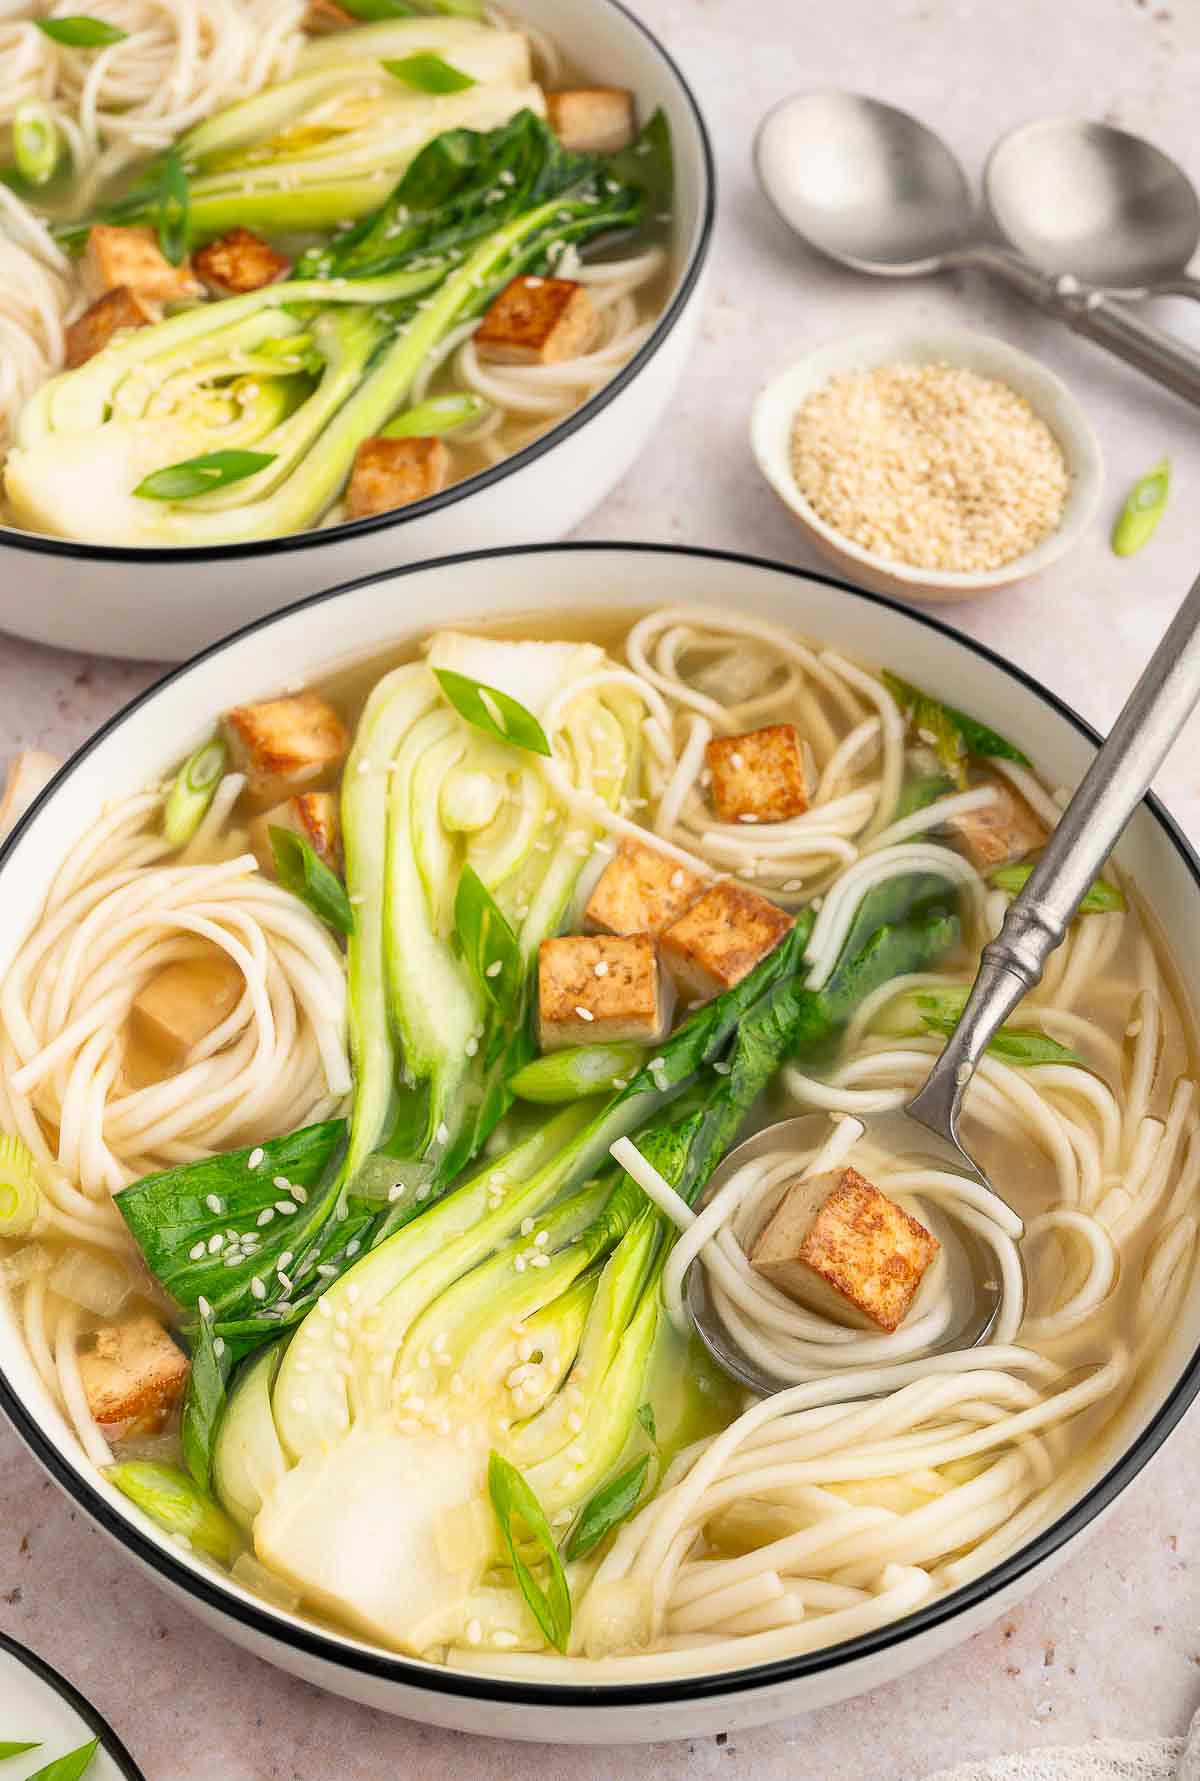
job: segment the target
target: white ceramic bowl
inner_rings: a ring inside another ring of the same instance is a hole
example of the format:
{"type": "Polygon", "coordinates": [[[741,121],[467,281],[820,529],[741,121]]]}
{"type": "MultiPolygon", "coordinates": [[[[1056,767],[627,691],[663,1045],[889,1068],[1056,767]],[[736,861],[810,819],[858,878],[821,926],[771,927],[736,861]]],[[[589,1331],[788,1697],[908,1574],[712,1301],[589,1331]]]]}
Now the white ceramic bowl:
{"type": "MultiPolygon", "coordinates": [[[[575,544],[476,554],[404,570],[308,600],[246,629],[178,669],[116,717],[63,769],[0,851],[0,976],[36,913],[54,870],[106,801],[159,776],[230,704],[263,696],[346,658],[369,655],[429,624],[481,621],[543,608],[635,614],[659,603],[727,606],[806,631],[867,662],[887,663],[904,677],[937,687],[980,718],[1016,736],[1055,782],[1075,783],[1093,756],[1096,737],[1068,709],[1015,668],[931,618],[828,579],[743,557],[651,545],[575,544]]],[[[989,1574],[897,1623],[825,1651],[699,1679],[633,1685],[535,1686],[473,1676],[403,1658],[271,1607],[184,1553],[95,1473],[41,1382],[7,1304],[0,1298],[0,1402],[33,1452],[76,1503],[173,1595],[245,1648],[325,1688],[382,1709],[469,1732],[553,1742],[619,1742],[708,1735],[766,1722],[852,1696],[931,1660],[1005,1611],[1061,1561],[1149,1459],[1200,1388],[1200,1296],[1194,1294],[1164,1340],[1159,1359],[1092,1459],[1077,1505],[989,1574]]],[[[1149,801],[1138,810],[1120,847],[1121,863],[1135,875],[1170,940],[1187,989],[1200,992],[1200,863],[1160,807],[1149,801]]]]}
{"type": "Polygon", "coordinates": [[[943,602],[970,599],[1037,574],[1071,548],[1093,516],[1102,489],[1103,471],[1100,446],[1084,411],[1063,382],[1036,359],[996,337],[965,329],[912,324],[857,333],[816,347],[773,377],[757,397],[751,417],[751,444],[761,472],[820,553],[844,573],[876,591],[901,597],[943,602]],[[863,548],[823,521],[797,487],[790,465],[792,421],[806,398],[838,374],[898,361],[920,364],[941,362],[962,366],[1005,383],[1025,397],[1055,435],[1063,451],[1070,479],[1070,489],[1060,525],[1033,549],[999,569],[976,573],[939,571],[899,564],[863,548]]]}
{"type": "Polygon", "coordinates": [[[663,311],[650,337],[623,369],[547,435],[489,470],[398,512],[259,543],[176,550],[134,550],[73,543],[0,527],[0,629],[56,646],[126,657],[177,661],[236,627],[295,599],[355,577],[455,551],[561,537],[603,499],[652,437],[680,380],[699,320],[703,271],[715,221],[715,175],[711,146],[695,96],[667,51],[619,0],[512,0],[514,16],[551,34],[577,62],[603,80],[633,89],[641,118],[661,106],[670,122],[675,166],[671,285],[663,311]]]}
{"type": "Polygon", "coordinates": [[[89,1781],[145,1781],[145,1777],[111,1727],[75,1688],[43,1659],[28,1648],[0,1633],[0,1729],[8,1739],[36,1742],[39,1747],[27,1754],[23,1774],[63,1757],[95,1738],[100,1744],[86,1772],[89,1781]]]}

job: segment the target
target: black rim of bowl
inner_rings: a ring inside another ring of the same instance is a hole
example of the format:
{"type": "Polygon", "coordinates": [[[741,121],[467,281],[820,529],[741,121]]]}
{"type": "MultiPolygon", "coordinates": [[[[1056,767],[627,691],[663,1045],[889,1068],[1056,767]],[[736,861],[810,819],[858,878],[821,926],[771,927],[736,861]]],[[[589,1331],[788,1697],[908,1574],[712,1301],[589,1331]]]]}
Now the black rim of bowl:
{"type": "Polygon", "coordinates": [[[670,299],[643,345],[613,377],[545,434],[498,463],[404,509],[339,524],[325,529],[296,532],[275,538],[204,546],[140,548],[89,544],[0,526],[0,546],[70,559],[112,563],[238,561],[266,555],[315,550],[375,533],[397,530],[486,489],[531,464],[588,424],[625,390],[663,346],[680,319],[702,273],[712,243],[716,205],[716,169],[711,139],[697,98],[684,73],[662,42],[621,0],[595,0],[620,15],[646,40],[676,82],[696,128],[702,167],[703,190],[698,235],[670,299]]]}
{"type": "MultiPolygon", "coordinates": [[[[162,1580],[253,1633],[340,1670],[444,1697],[528,1707],[587,1707],[615,1712],[623,1708],[678,1705],[694,1700],[751,1695],[903,1648],[921,1635],[947,1625],[1016,1583],[1080,1533],[1111,1504],[1152,1458],[1200,1391],[1200,1348],[1196,1349],[1147,1426],[1094,1486],[1048,1528],[979,1578],[890,1624],[830,1647],[764,1663],[673,1680],[620,1683],[538,1683],[457,1671],[354,1644],[240,1599],[207,1577],[196,1574],[120,1514],[98,1493],[89,1478],[61,1455],[0,1370],[0,1404],[34,1455],[82,1509],[162,1580]]],[[[106,722],[67,762],[0,846],[0,876],[20,837],[68,776],[128,717],[197,665],[287,617],[381,582],[501,558],[615,552],[629,556],[694,558],[825,585],[947,638],[1041,700],[1095,747],[1102,738],[1080,715],[1027,672],[931,614],[817,571],[735,551],[642,542],[584,541],[496,548],[453,555],[375,573],[301,600],[239,629],[171,670],[106,722]]],[[[1200,889],[1200,859],[1174,820],[1155,797],[1144,802],[1200,889]]]]}
{"type": "MultiPolygon", "coordinates": [[[[0,1632],[0,1654],[7,1654],[54,1691],[78,1715],[92,1735],[99,1739],[101,1749],[114,1761],[128,1781],[146,1781],[146,1777],[113,1729],[95,1707],[63,1676],[41,1656],[10,1636],[0,1632]]],[[[36,1751],[30,1751],[29,1756],[36,1757],[36,1751]]]]}

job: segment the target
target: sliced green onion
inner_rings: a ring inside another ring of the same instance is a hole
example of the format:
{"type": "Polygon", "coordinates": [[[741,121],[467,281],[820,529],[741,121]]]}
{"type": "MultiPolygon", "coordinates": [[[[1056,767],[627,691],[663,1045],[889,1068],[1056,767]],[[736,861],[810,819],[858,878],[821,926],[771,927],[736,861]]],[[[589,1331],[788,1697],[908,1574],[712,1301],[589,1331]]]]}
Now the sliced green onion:
{"type": "Polygon", "coordinates": [[[488,1476],[489,1495],[518,1586],[545,1636],[561,1653],[567,1650],[572,1614],[569,1587],[549,1524],[534,1492],[520,1472],[493,1449],[489,1457],[488,1476]],[[518,1550],[518,1522],[523,1523],[527,1539],[531,1539],[546,1564],[546,1582],[544,1588],[518,1550]]]}
{"type": "Polygon", "coordinates": [[[87,15],[71,15],[36,20],[37,27],[48,37],[62,45],[81,48],[105,47],[123,40],[128,35],[126,31],[103,20],[87,15]]]}
{"type": "Polygon", "coordinates": [[[78,1781],[89,1768],[99,1748],[100,1741],[98,1737],[44,1766],[28,1777],[28,1781],[78,1781]]]}
{"type": "Polygon", "coordinates": [[[190,187],[179,151],[172,146],[163,160],[155,229],[162,252],[171,264],[178,266],[187,253],[190,242],[190,187]]]}
{"type": "Polygon", "coordinates": [[[465,91],[477,84],[473,78],[432,52],[419,52],[404,58],[383,60],[382,65],[387,72],[420,92],[431,95],[446,95],[465,91]]]}
{"type": "Polygon", "coordinates": [[[0,1761],[29,1751],[41,1747],[40,1741],[31,1741],[27,1742],[0,1742],[0,1761]]]}
{"type": "Polygon", "coordinates": [[[172,782],[164,803],[164,835],[173,847],[182,847],[192,839],[209,807],[228,764],[230,750],[222,738],[211,738],[199,747],[182,766],[172,782]]]}
{"type": "Polygon", "coordinates": [[[508,1086],[512,1093],[524,1101],[548,1105],[568,1103],[589,1095],[613,1092],[634,1076],[645,1062],[647,1051],[632,1043],[602,1043],[591,1046],[582,1046],[549,1053],[528,1063],[510,1079],[508,1086]]]}
{"type": "Polygon", "coordinates": [[[490,1000],[499,1008],[511,1007],[519,991],[523,974],[519,944],[508,922],[475,870],[468,863],[461,873],[455,901],[456,932],[466,960],[490,1000]]]}
{"type": "Polygon", "coordinates": [[[450,669],[435,668],[434,672],[447,699],[465,719],[494,739],[528,751],[549,757],[551,752],[548,740],[537,718],[525,707],[503,691],[450,669]]]}
{"type": "Polygon", "coordinates": [[[14,1135],[0,1132],[0,1237],[12,1238],[26,1235],[34,1225],[40,1206],[40,1189],[35,1158],[26,1145],[14,1135]]]}
{"type": "Polygon", "coordinates": [[[224,450],[197,456],[151,473],[132,492],[141,498],[161,500],[179,500],[214,491],[249,477],[273,462],[275,455],[245,450],[224,450]]]}
{"type": "Polygon", "coordinates": [[[108,1467],[103,1476],[171,1535],[184,1537],[190,1544],[227,1566],[231,1563],[245,1545],[235,1525],[215,1501],[198,1487],[192,1478],[177,1467],[149,1461],[131,1461],[108,1467]]]}
{"type": "MultiPolygon", "coordinates": [[[[1081,1064],[1085,1061],[1076,1053],[1043,1033],[1003,1025],[996,1031],[986,1049],[989,1053],[1011,1063],[1023,1066],[1054,1064],[1081,1064]]],[[[948,1036],[955,1030],[969,996],[969,987],[964,986],[928,992],[917,992],[913,999],[917,1013],[924,1027],[931,1031],[948,1036]]]]}
{"type": "Polygon", "coordinates": [[[432,397],[397,416],[380,429],[381,436],[391,438],[440,436],[478,419],[489,410],[491,404],[477,394],[463,392],[432,397]]]}
{"type": "Polygon", "coordinates": [[[12,127],[12,152],[16,170],[29,185],[39,187],[48,183],[57,168],[62,150],[62,140],[57,126],[48,108],[40,102],[30,101],[19,106],[14,113],[12,127]]]}
{"type": "MultiPolygon", "coordinates": [[[[1079,906],[1079,913],[1097,913],[1124,912],[1128,906],[1125,897],[1119,888],[1103,878],[1097,878],[1089,888],[1079,906]]],[[[1024,887],[1034,868],[1031,862],[1000,867],[991,874],[989,882],[996,887],[1015,896],[1024,887]]]]}
{"type": "Polygon", "coordinates": [[[1115,524],[1111,541],[1113,552],[1119,556],[1129,556],[1140,550],[1151,538],[1164,513],[1170,489],[1170,459],[1164,457],[1132,487],[1115,524]]]}
{"type": "Polygon", "coordinates": [[[655,1413],[652,1403],[647,1401],[640,1406],[636,1413],[638,1421],[652,1442],[657,1443],[657,1430],[655,1413]]]}
{"type": "Polygon", "coordinates": [[[354,933],[353,911],[344,885],[338,876],[300,835],[287,828],[271,825],[268,832],[277,875],[281,885],[290,891],[330,927],[345,936],[354,933]]]}
{"type": "Polygon", "coordinates": [[[583,1558],[616,1526],[631,1513],[641,1495],[650,1463],[650,1454],[643,1454],[638,1460],[590,1498],[573,1530],[566,1548],[566,1558],[571,1561],[583,1558]]]}

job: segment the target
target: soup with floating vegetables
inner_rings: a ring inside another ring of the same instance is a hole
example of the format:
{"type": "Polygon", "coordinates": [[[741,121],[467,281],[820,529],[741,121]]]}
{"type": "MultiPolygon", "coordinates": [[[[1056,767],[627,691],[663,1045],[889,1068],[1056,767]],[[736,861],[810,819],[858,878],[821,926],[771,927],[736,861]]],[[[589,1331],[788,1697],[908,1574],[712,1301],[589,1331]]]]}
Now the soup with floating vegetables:
{"type": "Polygon", "coordinates": [[[1199,1173],[1190,1028],[1165,950],[1115,862],[1095,884],[1042,982],[997,1034],[967,1095],[968,1140],[1015,1210],[921,1155],[882,1155],[859,1119],[906,1099],[960,1014],[978,955],[1057,819],[1059,804],[1021,748],[929,689],[755,619],[682,606],[627,621],[540,618],[470,635],[453,629],[225,713],[169,777],[108,808],[62,866],[0,989],[1,1269],[41,1378],[107,1479],[200,1558],[266,1598],[428,1661],[515,1677],[605,1681],[693,1674],[809,1651],[890,1622],[991,1568],[1072,1502],[1193,1275],[1199,1173]],[[781,1392],[756,1402],[715,1371],[691,1336],[684,1286],[695,1267],[734,1347],[781,1379],[781,1392]],[[1000,1304],[987,1344],[962,1350],[981,1268],[1000,1304]],[[779,1119],[784,1125],[714,1178],[740,1140],[779,1119]]]}
{"type": "Polygon", "coordinates": [[[28,6],[0,24],[0,523],[79,541],[141,548],[239,544],[392,512],[498,463],[547,432],[623,367],[646,341],[666,299],[672,175],[670,139],[662,113],[638,120],[632,94],[579,72],[543,34],[480,4],[407,6],[381,21],[363,0],[348,8],[291,0],[101,0],[84,16],[61,4],[28,6]]]}

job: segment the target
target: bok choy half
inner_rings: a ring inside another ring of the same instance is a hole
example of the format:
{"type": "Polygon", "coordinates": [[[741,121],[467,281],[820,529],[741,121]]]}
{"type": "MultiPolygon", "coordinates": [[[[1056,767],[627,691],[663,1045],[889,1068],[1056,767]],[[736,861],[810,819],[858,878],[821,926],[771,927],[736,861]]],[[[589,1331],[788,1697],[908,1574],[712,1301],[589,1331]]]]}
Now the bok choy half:
{"type": "MultiPolygon", "coordinates": [[[[637,229],[648,199],[627,168],[649,181],[670,149],[661,117],[650,121],[643,139],[647,155],[614,157],[568,153],[533,110],[523,109],[490,132],[454,128],[427,142],[383,206],[302,258],[290,280],[221,301],[196,304],[156,324],[119,335],[84,365],[47,381],[21,410],[5,471],[5,488],[19,524],[54,535],[123,546],[192,546],[247,542],[305,529],[317,522],[344,489],[359,444],[404,410],[427,357],[451,329],[479,315],[512,276],[553,270],[568,247],[637,229]],[[262,466],[227,487],[174,499],[145,498],[136,491],[175,465],[230,451],[261,454],[262,466]]],[[[323,229],[330,219],[314,213],[310,226],[323,229]]],[[[303,185],[287,194],[302,209],[303,185]]]]}

